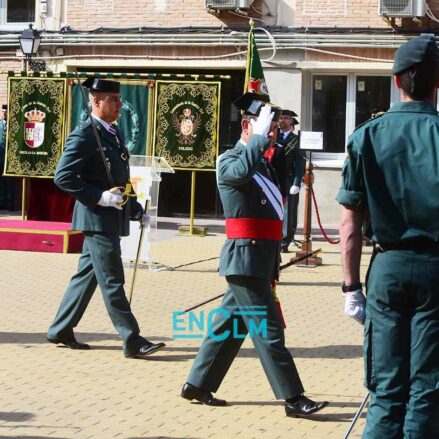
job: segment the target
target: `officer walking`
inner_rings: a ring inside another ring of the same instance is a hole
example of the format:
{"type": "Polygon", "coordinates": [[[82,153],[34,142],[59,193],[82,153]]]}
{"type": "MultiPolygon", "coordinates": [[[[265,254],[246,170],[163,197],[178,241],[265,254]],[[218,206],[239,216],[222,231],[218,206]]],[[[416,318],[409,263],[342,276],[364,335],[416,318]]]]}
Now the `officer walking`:
{"type": "Polygon", "coordinates": [[[336,200],[343,205],[340,232],[344,278],[343,291],[346,296],[346,313],[360,322],[364,320],[364,298],[360,281],[361,229],[364,215],[369,212],[375,250],[366,280],[367,294],[364,342],[365,382],[371,396],[363,439],[387,438],[433,439],[439,437],[439,166],[439,117],[434,105],[439,77],[439,52],[434,35],[423,34],[403,44],[396,52],[393,67],[394,81],[400,92],[400,102],[396,103],[385,113],[365,123],[354,131],[347,146],[348,157],[343,172],[343,182],[336,200]]]}
{"type": "MultiPolygon", "coordinates": [[[[83,231],[84,235],[83,251],[79,260],[78,271],[72,278],[63,298],[55,318],[48,331],[47,338],[49,342],[64,345],[73,349],[90,349],[89,345],[79,342],[75,339],[73,330],[78,324],[97,286],[101,289],[107,311],[116,329],[123,340],[123,349],[125,357],[144,357],[164,347],[164,343],[153,344],[140,335],[139,326],[132,312],[124,291],[124,275],[121,257],[120,237],[129,235],[129,220],[141,220],[146,227],[149,223],[149,218],[135,198],[128,197],[127,203],[123,204],[122,190],[110,188],[107,175],[89,119],[74,129],[67,139],[65,149],[56,169],[55,184],[76,199],[72,223],[73,229],[83,231]]],[[[100,79],[91,77],[84,81],[83,86],[89,89],[92,114],[115,185],[124,188],[130,180],[128,159],[129,155],[121,135],[113,123],[118,119],[122,103],[119,94],[120,86],[119,82],[100,79]]]]}
{"type": "Polygon", "coordinates": [[[275,162],[274,164],[278,175],[282,193],[286,200],[284,208],[283,229],[283,235],[281,245],[281,252],[286,253],[291,242],[298,246],[294,238],[297,227],[297,222],[299,198],[299,192],[305,168],[305,160],[303,154],[299,148],[298,136],[294,133],[295,125],[299,124],[296,118],[297,114],[291,110],[282,110],[279,120],[279,128],[276,141],[279,146],[276,151],[275,162]]]}
{"type": "Polygon", "coordinates": [[[246,334],[250,332],[259,357],[276,398],[285,400],[285,409],[287,416],[307,416],[323,408],[327,404],[312,401],[303,394],[304,390],[292,357],[285,345],[284,332],[271,289],[271,280],[277,277],[279,264],[279,247],[282,234],[282,199],[273,169],[263,156],[269,142],[269,137],[274,137],[278,122],[272,122],[274,114],[263,96],[247,93],[234,102],[237,108],[244,111],[241,138],[234,149],[228,150],[218,158],[217,167],[218,187],[224,210],[227,239],[220,256],[220,274],[226,277],[228,288],[220,308],[222,312],[216,314],[212,327],[201,346],[181,394],[184,399],[195,400],[213,406],[226,405],[226,401],[215,398],[211,393],[217,391],[242,344],[246,334]],[[250,328],[265,326],[266,331],[252,333],[250,328]]]}

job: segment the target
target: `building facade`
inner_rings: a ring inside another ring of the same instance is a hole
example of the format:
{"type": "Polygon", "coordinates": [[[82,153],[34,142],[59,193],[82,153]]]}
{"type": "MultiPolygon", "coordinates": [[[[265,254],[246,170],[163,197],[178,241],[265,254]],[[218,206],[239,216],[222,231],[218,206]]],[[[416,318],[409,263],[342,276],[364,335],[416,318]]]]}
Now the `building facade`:
{"type": "MultiPolygon", "coordinates": [[[[439,0],[137,0],[0,0],[0,102],[5,103],[7,94],[5,70],[23,70],[24,62],[19,50],[18,35],[30,23],[42,31],[42,39],[38,54],[39,59],[44,60],[49,71],[60,72],[71,70],[75,66],[78,70],[124,72],[228,75],[231,79],[224,81],[222,94],[220,152],[232,146],[239,136],[239,117],[231,103],[243,90],[249,17],[255,21],[257,41],[272,102],[299,113],[300,130],[324,132],[324,151],[312,154],[315,167],[315,192],[324,224],[338,224],[338,208],[333,200],[340,184],[340,170],[343,162],[347,138],[354,128],[377,112],[386,110],[400,97],[392,82],[391,70],[394,51],[409,38],[422,32],[438,31],[439,0]]],[[[167,213],[188,212],[190,174],[182,171],[165,179],[167,213]]],[[[198,213],[220,214],[213,173],[200,173],[196,203],[198,213]]]]}

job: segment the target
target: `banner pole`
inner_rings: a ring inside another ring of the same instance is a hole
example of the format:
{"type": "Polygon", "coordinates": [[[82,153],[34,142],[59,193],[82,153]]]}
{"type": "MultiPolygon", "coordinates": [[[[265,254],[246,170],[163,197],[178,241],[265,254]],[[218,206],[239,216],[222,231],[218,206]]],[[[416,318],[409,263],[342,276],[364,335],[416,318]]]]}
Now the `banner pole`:
{"type": "Polygon", "coordinates": [[[22,220],[23,222],[26,218],[26,177],[23,177],[22,180],[22,207],[21,205],[22,211],[22,220]]]}
{"type": "Polygon", "coordinates": [[[195,195],[195,187],[196,175],[196,171],[192,171],[191,180],[191,195],[190,216],[190,221],[189,234],[191,235],[193,234],[194,222],[194,215],[195,195]]]}

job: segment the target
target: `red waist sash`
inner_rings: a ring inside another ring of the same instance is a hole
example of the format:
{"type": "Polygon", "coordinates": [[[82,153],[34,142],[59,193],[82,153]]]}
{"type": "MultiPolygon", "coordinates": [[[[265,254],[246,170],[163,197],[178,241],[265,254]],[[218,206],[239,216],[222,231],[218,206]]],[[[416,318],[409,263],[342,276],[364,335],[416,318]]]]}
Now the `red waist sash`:
{"type": "Polygon", "coordinates": [[[236,239],[243,238],[263,240],[282,240],[282,221],[279,220],[248,218],[226,218],[226,234],[228,239],[236,239]]]}

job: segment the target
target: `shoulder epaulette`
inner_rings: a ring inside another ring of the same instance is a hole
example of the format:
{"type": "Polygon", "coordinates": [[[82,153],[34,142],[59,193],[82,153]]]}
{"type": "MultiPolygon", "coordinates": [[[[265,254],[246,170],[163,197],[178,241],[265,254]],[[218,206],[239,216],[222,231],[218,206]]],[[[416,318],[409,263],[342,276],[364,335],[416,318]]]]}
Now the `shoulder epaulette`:
{"type": "Polygon", "coordinates": [[[78,129],[82,131],[85,131],[90,125],[91,127],[91,122],[88,118],[87,120],[83,121],[80,122],[77,126],[78,129]]]}

